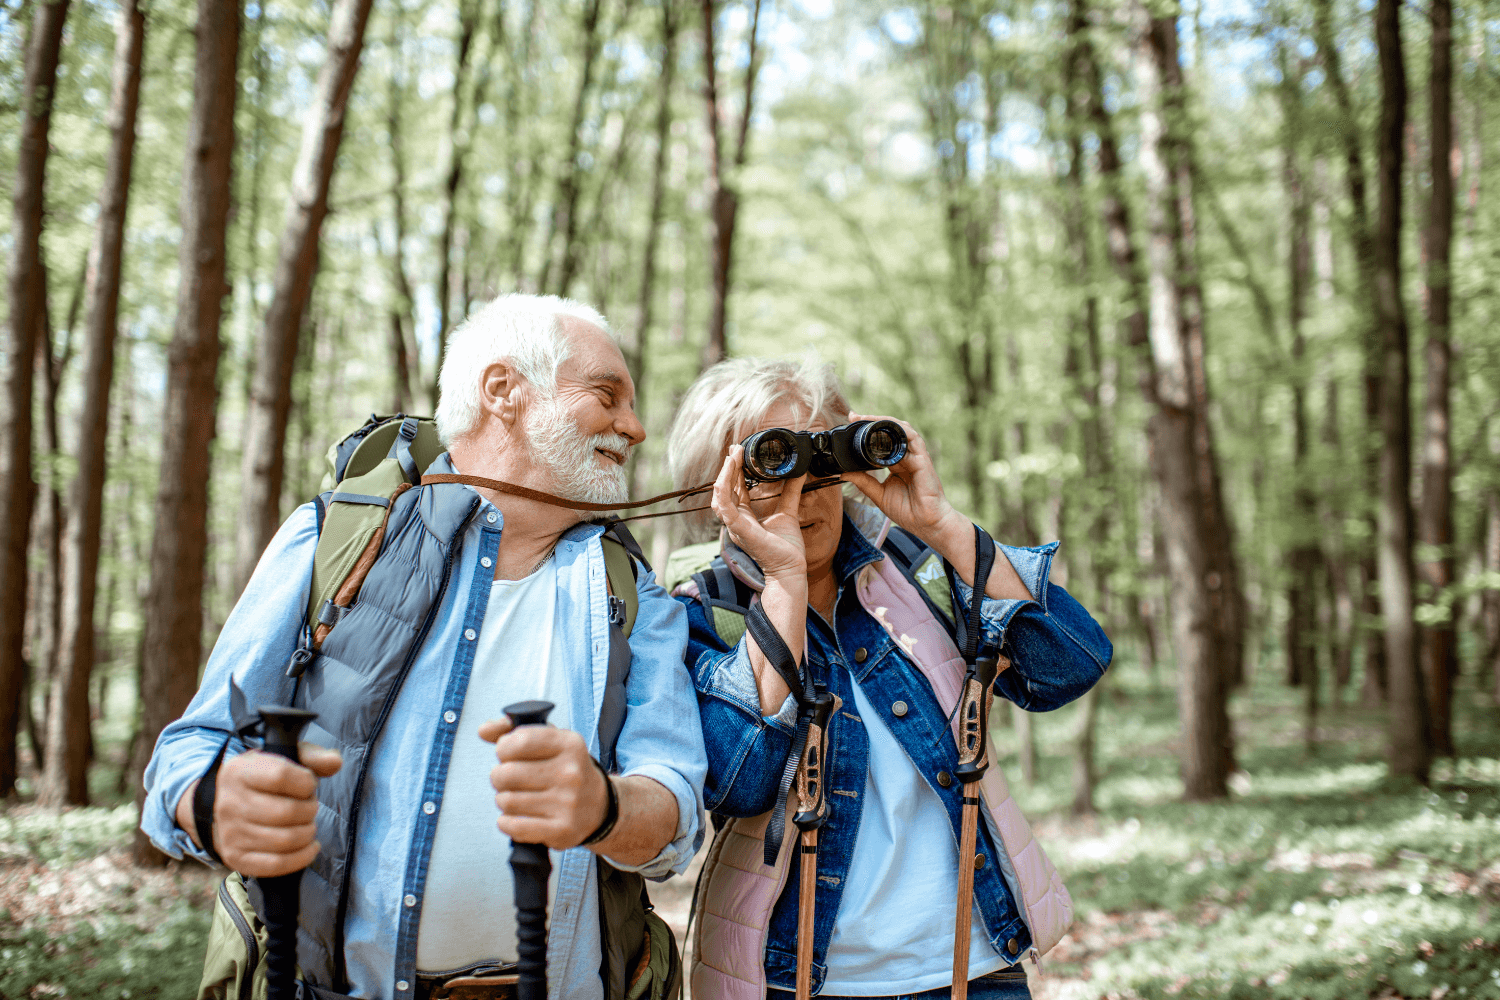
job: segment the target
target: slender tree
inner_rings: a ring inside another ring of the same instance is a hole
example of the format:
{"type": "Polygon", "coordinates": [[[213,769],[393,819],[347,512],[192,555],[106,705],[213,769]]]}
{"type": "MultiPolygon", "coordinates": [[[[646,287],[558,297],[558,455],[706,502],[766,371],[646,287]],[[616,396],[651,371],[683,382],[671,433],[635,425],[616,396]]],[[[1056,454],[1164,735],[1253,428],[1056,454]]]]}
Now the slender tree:
{"type": "Polygon", "coordinates": [[[1381,80],[1381,110],[1377,138],[1379,199],[1374,243],[1375,302],[1382,343],[1383,371],[1378,550],[1381,606],[1384,619],[1388,690],[1390,702],[1389,757],[1392,774],[1427,782],[1431,749],[1424,688],[1417,659],[1414,617],[1411,482],[1411,442],[1409,337],[1401,292],[1402,167],[1407,95],[1400,28],[1400,0],[1376,0],[1375,29],[1381,80]]]}
{"type": "Polygon", "coordinates": [[[1280,91],[1283,114],[1283,184],[1288,204],[1290,243],[1287,277],[1287,325],[1290,336],[1290,363],[1293,435],[1293,493],[1288,558],[1286,649],[1289,681],[1305,688],[1305,744],[1310,748],[1315,744],[1321,682],[1318,671],[1318,571],[1324,560],[1318,541],[1319,532],[1309,425],[1306,321],[1312,272],[1311,199],[1303,158],[1302,84],[1304,72],[1284,46],[1277,47],[1282,80],[1280,91]]]}
{"type": "MultiPolygon", "coordinates": [[[[167,387],[162,419],[164,429],[151,551],[150,587],[145,603],[140,684],[141,742],[149,749],[165,726],[183,712],[195,689],[202,655],[203,621],[202,596],[206,555],[211,446],[215,431],[222,303],[228,291],[225,249],[230,211],[238,53],[243,0],[198,0],[193,105],[190,118],[180,214],[182,222],[177,320],[167,356],[167,387]]],[[[134,856],[140,864],[160,864],[166,859],[138,832],[134,856]]]]}
{"type": "MultiPolygon", "coordinates": [[[[1426,392],[1422,457],[1422,493],[1417,535],[1429,554],[1417,567],[1435,602],[1455,579],[1453,550],[1452,469],[1450,454],[1450,271],[1454,208],[1452,104],[1452,0],[1434,0],[1428,5],[1433,28],[1430,43],[1430,168],[1431,178],[1426,235],[1428,332],[1426,347],[1426,392]]],[[[1451,616],[1447,622],[1430,624],[1422,630],[1420,652],[1429,706],[1433,749],[1437,754],[1452,755],[1452,682],[1457,670],[1456,628],[1451,616]]]]}
{"type": "Polygon", "coordinates": [[[658,249],[665,210],[667,174],[672,118],[671,102],[676,69],[679,22],[678,0],[661,0],[661,74],[657,84],[658,97],[655,126],[656,145],[652,176],[651,197],[643,258],[635,328],[635,344],[627,359],[635,382],[638,398],[644,398],[644,386],[648,365],[648,338],[653,317],[658,249]]]}
{"type": "Polygon", "coordinates": [[[479,0],[459,0],[459,33],[457,42],[452,104],[449,128],[449,155],[444,177],[444,221],[438,248],[438,278],[436,290],[439,323],[437,355],[429,387],[430,404],[434,412],[438,404],[440,373],[445,356],[450,324],[452,250],[457,220],[457,204],[469,139],[463,128],[464,96],[468,78],[471,52],[479,18],[479,0]]]}
{"type": "Polygon", "coordinates": [[[238,569],[236,590],[242,589],[279,524],[285,463],[284,450],[298,337],[316,273],[321,226],[328,210],[329,189],[344,130],[346,107],[358,68],[372,0],[336,0],[330,12],[327,59],[320,74],[315,101],[306,118],[274,278],[274,292],[260,338],[242,469],[241,516],[238,520],[238,569]]]}
{"type": "Polygon", "coordinates": [[[1242,639],[1230,631],[1232,581],[1224,571],[1225,519],[1213,476],[1204,473],[1214,467],[1212,436],[1205,424],[1208,388],[1204,381],[1201,300],[1192,290],[1197,277],[1192,244],[1186,240],[1192,223],[1183,210],[1191,206],[1191,170],[1187,148],[1173,132],[1182,126],[1181,74],[1175,12],[1148,19],[1143,33],[1141,161],[1147,189],[1149,324],[1150,361],[1146,386],[1148,400],[1154,407],[1149,429],[1152,466],[1162,495],[1162,515],[1171,588],[1173,629],[1179,667],[1179,705],[1182,733],[1182,769],[1187,799],[1195,800],[1223,797],[1234,765],[1233,736],[1227,711],[1229,670],[1242,649],[1242,639]]]}
{"type": "Polygon", "coordinates": [[[21,99],[16,177],[13,189],[12,256],[8,275],[10,321],[0,363],[4,365],[4,391],[0,422],[6,429],[0,455],[0,594],[0,797],[11,794],[17,777],[16,738],[25,669],[23,650],[27,594],[27,552],[34,493],[32,470],[32,413],[36,344],[45,306],[46,286],[43,274],[40,239],[43,225],[44,195],[51,114],[68,0],[38,0],[32,6],[32,19],[28,34],[21,99]]]}
{"type": "Polygon", "coordinates": [[[146,21],[138,0],[126,0],[118,18],[109,119],[111,140],[86,279],[82,406],[78,424],[77,471],[70,489],[64,556],[61,647],[52,700],[47,744],[53,748],[40,787],[40,800],[54,805],[87,803],[87,736],[90,726],[89,683],[95,660],[95,608],[102,531],[109,411],[117,329],[125,226],[134,155],[146,21]]]}
{"type": "Polygon", "coordinates": [[[393,246],[391,258],[392,286],[388,308],[389,335],[393,372],[393,412],[405,412],[414,401],[413,383],[420,383],[419,358],[408,346],[415,338],[414,298],[405,263],[406,218],[406,159],[402,107],[405,97],[405,62],[402,36],[404,21],[399,7],[392,13],[390,35],[387,46],[391,63],[387,94],[387,129],[392,167],[392,204],[393,246]]]}
{"type": "MultiPolygon", "coordinates": [[[[1356,283],[1354,299],[1360,316],[1363,348],[1363,402],[1366,435],[1361,454],[1365,477],[1365,493],[1373,500],[1379,493],[1379,450],[1371,444],[1379,435],[1381,424],[1382,363],[1379,332],[1374,305],[1375,283],[1374,234],[1367,205],[1367,176],[1359,126],[1335,33],[1332,0],[1312,0],[1314,19],[1314,40],[1336,107],[1339,138],[1343,148],[1349,215],[1347,225],[1355,267],[1356,283]]],[[[1360,558],[1360,612],[1363,619],[1364,701],[1372,704],[1386,699],[1386,666],[1375,546],[1367,543],[1360,558]]],[[[1363,512],[1371,540],[1379,535],[1375,505],[1372,501],[1363,512]]]]}
{"type": "Polygon", "coordinates": [[[752,0],[743,102],[732,153],[727,150],[723,136],[725,115],[720,106],[717,63],[716,23],[718,15],[716,0],[702,0],[702,16],[705,77],[705,101],[710,149],[711,210],[713,226],[711,249],[712,269],[712,297],[708,334],[701,360],[701,368],[707,368],[727,356],[727,304],[732,281],[733,249],[739,199],[737,176],[747,162],[749,126],[754,106],[755,85],[762,60],[759,43],[759,30],[762,7],[761,0],[752,0]]]}

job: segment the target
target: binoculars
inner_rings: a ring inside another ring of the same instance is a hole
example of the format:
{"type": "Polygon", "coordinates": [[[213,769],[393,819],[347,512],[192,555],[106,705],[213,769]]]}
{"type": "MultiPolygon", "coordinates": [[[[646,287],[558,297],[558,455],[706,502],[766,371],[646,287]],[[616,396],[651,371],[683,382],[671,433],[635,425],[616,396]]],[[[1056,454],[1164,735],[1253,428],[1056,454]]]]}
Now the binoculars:
{"type": "Polygon", "coordinates": [[[909,441],[902,427],[893,420],[882,419],[858,421],[825,431],[795,431],[784,428],[770,428],[751,435],[743,441],[745,478],[748,484],[792,479],[806,474],[818,478],[837,476],[843,472],[864,471],[896,465],[906,456],[909,441]]]}

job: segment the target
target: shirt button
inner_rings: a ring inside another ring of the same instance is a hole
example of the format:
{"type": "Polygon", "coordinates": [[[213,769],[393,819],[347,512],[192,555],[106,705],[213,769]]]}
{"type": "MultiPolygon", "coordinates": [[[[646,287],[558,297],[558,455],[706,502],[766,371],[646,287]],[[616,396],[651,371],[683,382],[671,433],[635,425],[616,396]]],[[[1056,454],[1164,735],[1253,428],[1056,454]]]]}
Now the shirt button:
{"type": "Polygon", "coordinates": [[[868,656],[868,651],[862,647],[856,650],[854,654],[854,658],[857,663],[861,663],[865,662],[868,656]]]}
{"type": "Polygon", "coordinates": [[[898,717],[904,717],[908,711],[908,705],[903,701],[898,700],[892,704],[891,710],[894,715],[898,717]]]}
{"type": "Polygon", "coordinates": [[[495,523],[497,519],[497,514],[493,510],[486,515],[487,522],[491,523],[495,523]]]}
{"type": "Polygon", "coordinates": [[[977,854],[975,858],[974,865],[975,869],[978,870],[984,868],[986,861],[986,856],[982,854],[977,854]]]}
{"type": "Polygon", "coordinates": [[[406,907],[410,908],[415,906],[416,902],[416,897],[410,893],[404,896],[403,902],[406,907]]]}
{"type": "Polygon", "coordinates": [[[945,788],[949,787],[952,783],[952,778],[948,771],[939,771],[936,776],[939,785],[945,788]]]}
{"type": "Polygon", "coordinates": [[[493,564],[491,558],[486,556],[481,558],[480,563],[485,568],[490,568],[493,564]]]}
{"type": "Polygon", "coordinates": [[[445,722],[451,724],[455,722],[457,718],[457,714],[452,710],[446,710],[443,716],[445,722]]]}
{"type": "Polygon", "coordinates": [[[1007,950],[1011,955],[1015,955],[1018,950],[1016,939],[1012,938],[1007,941],[1007,950]]]}
{"type": "Polygon", "coordinates": [[[404,992],[409,989],[409,983],[405,980],[399,980],[396,984],[397,991],[404,992]]]}
{"type": "Polygon", "coordinates": [[[422,808],[424,813],[431,816],[436,810],[435,802],[429,801],[423,804],[422,808]]]}
{"type": "Polygon", "coordinates": [[[464,634],[465,640],[473,641],[476,637],[476,633],[474,629],[470,628],[465,630],[464,634]]]}

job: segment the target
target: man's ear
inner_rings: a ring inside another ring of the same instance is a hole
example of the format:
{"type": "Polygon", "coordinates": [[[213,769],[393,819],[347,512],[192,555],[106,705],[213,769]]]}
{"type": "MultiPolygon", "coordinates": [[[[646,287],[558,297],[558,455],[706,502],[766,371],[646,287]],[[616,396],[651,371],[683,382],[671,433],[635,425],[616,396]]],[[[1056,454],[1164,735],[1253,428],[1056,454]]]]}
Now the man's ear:
{"type": "Polygon", "coordinates": [[[486,367],[482,373],[480,391],[480,406],[487,413],[497,418],[508,429],[514,428],[520,418],[524,392],[524,381],[512,366],[500,360],[486,367]]]}

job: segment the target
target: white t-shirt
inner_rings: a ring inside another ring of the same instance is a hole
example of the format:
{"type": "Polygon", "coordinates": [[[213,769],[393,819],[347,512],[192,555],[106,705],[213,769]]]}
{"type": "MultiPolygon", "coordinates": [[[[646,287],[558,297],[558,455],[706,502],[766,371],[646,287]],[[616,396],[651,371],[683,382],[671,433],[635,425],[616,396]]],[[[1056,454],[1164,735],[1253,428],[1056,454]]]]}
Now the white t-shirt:
{"type": "MultiPolygon", "coordinates": [[[[822,996],[888,996],[917,993],[951,985],[958,855],[947,811],[856,683],[852,686],[856,710],[867,728],[870,750],[860,827],[826,957],[826,976],[822,996]]],[[[990,945],[976,904],[971,930],[969,979],[975,979],[1008,965],[990,945]]]]}
{"type": "MultiPolygon", "coordinates": [[[[495,827],[498,814],[489,773],[497,762],[493,745],[480,739],[477,732],[482,722],[501,717],[506,706],[529,699],[544,699],[556,705],[548,721],[559,728],[573,728],[564,659],[553,648],[557,577],[555,559],[549,557],[541,567],[522,580],[494,580],[455,737],[429,864],[418,934],[416,966],[422,972],[444,972],[489,959],[512,963],[517,959],[515,915],[509,839],[495,827]]],[[[556,884],[549,886],[549,903],[556,884]]]]}

